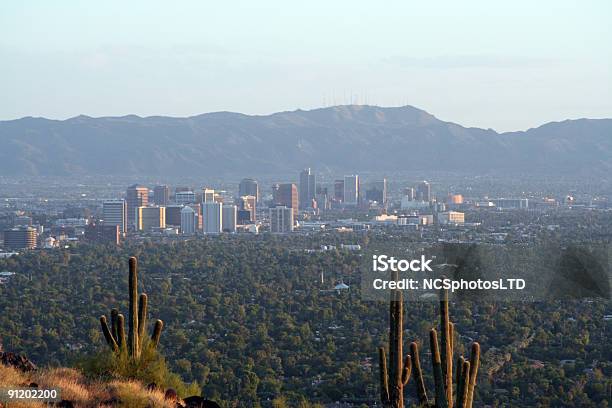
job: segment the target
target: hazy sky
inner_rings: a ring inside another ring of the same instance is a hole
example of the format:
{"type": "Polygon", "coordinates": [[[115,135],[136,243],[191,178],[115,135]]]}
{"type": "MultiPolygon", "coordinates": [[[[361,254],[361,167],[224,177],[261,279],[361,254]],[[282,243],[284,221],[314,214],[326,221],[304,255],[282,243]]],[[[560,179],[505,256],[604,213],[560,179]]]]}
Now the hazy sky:
{"type": "Polygon", "coordinates": [[[249,1],[12,1],[0,2],[0,120],[34,115],[62,119],[81,114],[96,116],[132,114],[186,116],[212,111],[227,110],[253,114],[265,114],[281,110],[308,109],[334,104],[363,103],[390,106],[410,104],[426,110],[440,118],[469,126],[490,127],[500,131],[524,129],[554,120],[583,117],[612,117],[612,1],[591,1],[383,1],[340,1],[336,0],[280,1],[253,0],[249,1]]]}

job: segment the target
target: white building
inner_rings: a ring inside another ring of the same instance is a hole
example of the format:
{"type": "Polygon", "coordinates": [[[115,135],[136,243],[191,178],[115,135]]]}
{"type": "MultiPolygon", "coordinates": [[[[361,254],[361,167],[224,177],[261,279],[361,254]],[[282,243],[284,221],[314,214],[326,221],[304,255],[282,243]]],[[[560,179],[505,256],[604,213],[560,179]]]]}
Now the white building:
{"type": "Polygon", "coordinates": [[[273,233],[283,233],[292,232],[294,227],[293,209],[285,206],[278,206],[276,207],[270,208],[270,231],[273,233]]]}
{"type": "Polygon", "coordinates": [[[119,226],[120,232],[124,234],[127,230],[127,205],[125,200],[121,199],[122,200],[111,200],[103,202],[103,216],[102,216],[104,225],[115,225],[119,226]]]}
{"type": "Polygon", "coordinates": [[[232,233],[236,232],[237,216],[237,205],[225,204],[222,207],[222,231],[232,233]]]}
{"type": "Polygon", "coordinates": [[[344,176],[344,195],[343,200],[344,204],[349,205],[357,205],[359,197],[359,175],[351,175],[349,176],[344,176]]]}
{"type": "Polygon", "coordinates": [[[186,206],[181,209],[181,230],[182,234],[186,234],[190,235],[195,234],[196,228],[196,218],[195,211],[190,206],[186,206]]]}
{"type": "Polygon", "coordinates": [[[223,218],[222,209],[222,204],[214,202],[204,202],[203,205],[203,218],[204,224],[203,229],[204,233],[210,234],[219,233],[222,231],[222,216],[223,218]]]}

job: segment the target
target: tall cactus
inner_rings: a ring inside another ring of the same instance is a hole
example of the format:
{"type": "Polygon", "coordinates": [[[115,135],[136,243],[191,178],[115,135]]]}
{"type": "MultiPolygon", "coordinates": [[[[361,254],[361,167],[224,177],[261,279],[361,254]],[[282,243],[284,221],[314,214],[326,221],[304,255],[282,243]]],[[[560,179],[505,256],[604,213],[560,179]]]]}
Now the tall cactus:
{"type": "Polygon", "coordinates": [[[411,370],[416,384],[418,402],[421,406],[441,408],[471,408],[474,400],[474,394],[480,361],[480,346],[477,342],[472,343],[470,360],[466,360],[462,355],[457,361],[456,374],[456,391],[453,393],[453,359],[455,330],[454,325],[450,320],[448,305],[448,292],[444,289],[440,294],[440,316],[441,348],[438,341],[438,331],[434,328],[430,329],[429,338],[434,381],[434,392],[435,398],[432,406],[432,401],[428,397],[420,361],[418,343],[414,342],[410,343],[410,353],[402,363],[403,301],[401,290],[391,291],[390,309],[389,360],[388,370],[384,347],[379,349],[381,401],[385,407],[396,408],[403,408],[403,387],[408,383],[411,370]],[[400,370],[403,375],[397,377],[400,370]]]}
{"type": "MultiPolygon", "coordinates": [[[[109,328],[106,316],[104,315],[100,317],[100,321],[103,334],[112,351],[119,353],[125,352],[134,360],[139,360],[145,343],[148,300],[147,296],[144,292],[138,296],[137,286],[138,278],[138,267],[136,257],[129,257],[129,273],[128,277],[129,285],[129,302],[128,329],[127,342],[125,331],[125,319],[123,315],[119,313],[118,309],[111,309],[111,327],[109,328]]],[[[163,327],[163,322],[160,320],[156,320],[153,333],[149,344],[156,349],[158,345],[163,327]]]]}
{"type": "Polygon", "coordinates": [[[404,406],[403,397],[403,389],[410,379],[412,365],[410,355],[403,356],[403,297],[400,290],[392,290],[390,297],[390,306],[389,310],[390,322],[389,347],[389,363],[388,367],[384,347],[379,347],[381,401],[384,407],[401,408],[404,406]]]}
{"type": "MultiPolygon", "coordinates": [[[[470,360],[466,360],[463,356],[458,357],[456,371],[456,386],[455,399],[453,400],[453,369],[452,365],[454,349],[454,340],[455,334],[454,325],[450,320],[448,306],[448,291],[443,289],[440,293],[440,315],[442,347],[439,347],[436,329],[430,329],[430,347],[432,358],[432,364],[434,372],[435,396],[434,407],[463,408],[472,408],[474,393],[480,361],[480,346],[476,341],[472,344],[470,360]]],[[[429,406],[430,402],[427,398],[425,391],[420,388],[424,386],[421,370],[415,371],[416,381],[418,386],[417,393],[421,405],[429,406]]],[[[414,360],[418,358],[418,352],[413,357],[413,364],[420,366],[420,362],[414,360]]]]}

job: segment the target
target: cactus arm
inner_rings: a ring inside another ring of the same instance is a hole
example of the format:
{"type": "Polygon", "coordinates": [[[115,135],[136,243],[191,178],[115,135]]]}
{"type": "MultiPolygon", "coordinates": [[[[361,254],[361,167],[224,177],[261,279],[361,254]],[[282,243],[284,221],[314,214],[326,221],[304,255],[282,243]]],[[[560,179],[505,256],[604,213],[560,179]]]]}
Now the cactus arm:
{"type": "Polygon", "coordinates": [[[163,321],[158,319],[155,323],[153,333],[151,337],[151,343],[153,348],[157,348],[160,338],[163,327],[163,321]]]}
{"type": "Polygon", "coordinates": [[[442,290],[440,294],[441,344],[441,363],[445,390],[449,408],[452,408],[452,397],[453,393],[452,376],[452,365],[453,361],[452,350],[452,339],[450,331],[450,323],[448,303],[448,290],[442,290]]]}
{"type": "Polygon", "coordinates": [[[435,391],[435,408],[447,408],[448,406],[446,395],[446,391],[444,386],[444,382],[441,359],[436,330],[432,328],[430,331],[430,343],[432,363],[434,375],[435,391]]]}
{"type": "Polygon", "coordinates": [[[379,359],[380,381],[381,403],[385,406],[389,406],[390,400],[388,382],[388,376],[386,356],[384,347],[379,347],[379,359]]]}
{"type": "Polygon", "coordinates": [[[461,381],[458,386],[457,393],[457,408],[465,408],[467,403],[468,390],[469,386],[470,378],[470,361],[464,361],[462,365],[461,372],[461,381]]]}
{"type": "Polygon", "coordinates": [[[410,355],[406,355],[403,366],[401,383],[402,381],[402,387],[405,387],[408,383],[410,379],[412,368],[411,360],[411,356],[410,355]]]}
{"type": "Polygon", "coordinates": [[[456,394],[457,399],[459,398],[460,390],[462,379],[462,371],[463,363],[466,359],[462,356],[459,356],[457,360],[456,371],[456,376],[457,396],[456,394]]]}
{"type": "Polygon", "coordinates": [[[470,374],[467,398],[466,399],[466,407],[471,408],[473,403],[474,396],[474,392],[480,363],[480,347],[479,343],[475,342],[472,345],[470,361],[470,374]]]}
{"type": "Polygon", "coordinates": [[[412,363],[414,366],[414,371],[415,383],[417,388],[417,392],[419,403],[420,404],[425,406],[429,406],[429,401],[423,377],[423,373],[421,368],[418,348],[418,344],[415,342],[410,343],[410,352],[412,363]]]}
{"type": "Polygon", "coordinates": [[[117,316],[118,343],[120,350],[123,351],[126,349],[126,344],[125,323],[125,319],[122,313],[117,316]]]}
{"type": "Polygon", "coordinates": [[[137,261],[136,257],[129,257],[129,299],[128,332],[129,353],[132,358],[138,358],[138,311],[137,296],[138,298],[137,289],[137,261]]]}
{"type": "Polygon", "coordinates": [[[146,294],[142,293],[139,298],[139,305],[138,309],[139,313],[138,320],[138,326],[139,350],[142,350],[143,345],[145,337],[147,315],[148,299],[146,294]]]}
{"type": "Polygon", "coordinates": [[[450,338],[451,352],[451,356],[454,355],[454,351],[455,335],[455,325],[453,322],[449,322],[449,332],[450,338]]]}
{"type": "Polygon", "coordinates": [[[102,329],[103,334],[108,344],[115,353],[118,349],[118,347],[117,343],[113,337],[109,328],[107,321],[106,316],[103,315],[100,317],[100,321],[102,329]]]}
{"type": "Polygon", "coordinates": [[[116,309],[114,307],[111,311],[111,333],[113,337],[117,342],[118,340],[118,326],[117,317],[119,313],[120,312],[116,309]]]}

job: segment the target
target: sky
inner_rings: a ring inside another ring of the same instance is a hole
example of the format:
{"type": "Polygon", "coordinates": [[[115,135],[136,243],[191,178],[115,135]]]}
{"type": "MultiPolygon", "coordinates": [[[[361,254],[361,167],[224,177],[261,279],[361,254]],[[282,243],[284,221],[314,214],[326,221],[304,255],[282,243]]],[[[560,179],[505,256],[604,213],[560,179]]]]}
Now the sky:
{"type": "Polygon", "coordinates": [[[443,120],[500,131],[522,130],[548,122],[584,117],[595,118],[612,117],[612,4],[609,0],[591,1],[489,1],[344,1],[340,0],[278,1],[100,1],[0,1],[0,121],[30,116],[64,119],[82,114],[93,116],[152,115],[187,116],[214,111],[230,111],[255,114],[346,104],[364,104],[384,106],[414,105],[443,120]]]}

